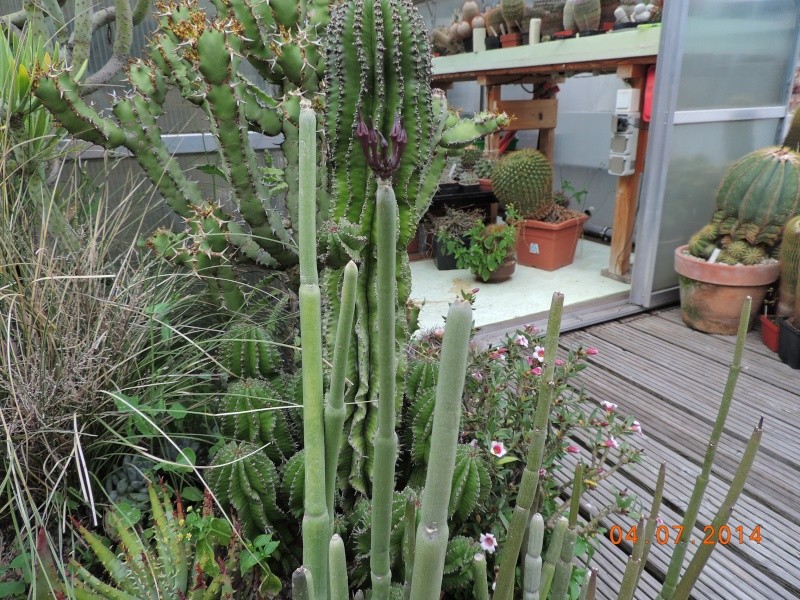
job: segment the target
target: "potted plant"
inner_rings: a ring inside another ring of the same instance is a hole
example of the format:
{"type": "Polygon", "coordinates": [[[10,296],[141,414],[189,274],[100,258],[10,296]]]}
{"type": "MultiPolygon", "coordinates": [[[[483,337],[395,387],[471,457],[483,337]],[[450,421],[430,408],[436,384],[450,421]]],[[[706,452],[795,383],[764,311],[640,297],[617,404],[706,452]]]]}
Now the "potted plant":
{"type": "Polygon", "coordinates": [[[557,203],[552,190],[552,168],[547,158],[541,152],[531,149],[522,149],[502,156],[495,164],[492,173],[492,182],[494,194],[502,204],[515,206],[521,217],[518,223],[517,260],[519,264],[551,271],[572,263],[579,238],[583,231],[583,225],[588,218],[586,214],[568,208],[557,203]]]}
{"type": "Polygon", "coordinates": [[[525,5],[524,0],[501,0],[500,7],[502,14],[503,20],[507,29],[500,36],[500,43],[502,48],[518,46],[522,43],[523,24],[525,20],[525,5]]]}
{"type": "Polygon", "coordinates": [[[789,220],[785,227],[780,251],[781,279],[777,312],[779,317],[780,332],[778,350],[779,356],[783,362],[795,369],[800,368],[800,215],[789,220]]]}
{"type": "Polygon", "coordinates": [[[675,249],[675,269],[679,276],[682,317],[687,325],[702,332],[732,335],[737,332],[739,315],[746,296],[752,297],[751,326],[771,284],[778,278],[780,267],[776,257],[784,222],[800,210],[800,154],[783,147],[769,147],[752,152],[733,164],[723,178],[716,196],[716,208],[711,222],[692,237],[688,244],[675,249]]]}
{"type": "Polygon", "coordinates": [[[489,158],[481,158],[474,164],[473,171],[478,179],[479,187],[480,191],[493,191],[491,176],[495,161],[489,158]]]}
{"type": "MultiPolygon", "coordinates": [[[[485,225],[482,221],[477,221],[466,235],[467,240],[451,236],[446,238],[446,246],[448,251],[454,254],[458,268],[469,269],[475,277],[485,282],[496,283],[508,280],[512,275],[515,269],[516,241],[517,232],[515,227],[505,222],[501,223],[485,225]]],[[[513,210],[509,210],[510,216],[513,215],[513,210]]]]}
{"type": "Polygon", "coordinates": [[[762,342],[769,349],[773,352],[778,352],[779,348],[780,326],[776,315],[770,314],[769,307],[771,303],[765,300],[764,307],[764,311],[759,317],[762,342]]]}
{"type": "Polygon", "coordinates": [[[444,214],[438,215],[429,214],[426,219],[426,228],[433,232],[432,257],[438,270],[452,270],[457,268],[455,254],[446,250],[446,239],[465,239],[467,233],[477,221],[482,221],[484,216],[482,210],[462,210],[445,206],[444,214]]]}

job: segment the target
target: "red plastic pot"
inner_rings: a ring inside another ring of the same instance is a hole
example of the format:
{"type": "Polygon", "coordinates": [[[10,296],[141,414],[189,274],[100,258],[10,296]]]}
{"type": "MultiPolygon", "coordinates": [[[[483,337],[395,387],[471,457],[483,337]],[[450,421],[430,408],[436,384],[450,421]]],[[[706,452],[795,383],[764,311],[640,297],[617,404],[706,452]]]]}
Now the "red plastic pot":
{"type": "Polygon", "coordinates": [[[774,317],[762,314],[760,317],[760,322],[762,342],[773,352],[778,352],[780,335],[780,326],[774,317]]]}

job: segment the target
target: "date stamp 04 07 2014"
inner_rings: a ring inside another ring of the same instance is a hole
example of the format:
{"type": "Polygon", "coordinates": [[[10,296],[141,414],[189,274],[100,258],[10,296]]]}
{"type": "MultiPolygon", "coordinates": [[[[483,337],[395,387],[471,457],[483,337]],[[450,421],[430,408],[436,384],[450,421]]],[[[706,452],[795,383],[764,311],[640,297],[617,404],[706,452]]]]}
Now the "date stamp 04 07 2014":
{"type": "MultiPolygon", "coordinates": [[[[711,525],[703,526],[703,536],[702,540],[690,538],[689,543],[694,544],[700,543],[706,545],[722,544],[721,545],[750,543],[761,544],[762,539],[761,525],[755,525],[749,532],[742,526],[731,527],[726,524],[716,529],[711,525]]],[[[684,532],[683,526],[677,525],[668,526],[660,523],[655,529],[653,542],[662,545],[680,543],[684,532]]],[[[608,537],[613,544],[618,545],[625,541],[635,544],[638,539],[638,525],[632,525],[626,532],[620,525],[614,525],[609,528],[608,537]]],[[[652,541],[646,538],[645,543],[649,543],[652,541]]]]}

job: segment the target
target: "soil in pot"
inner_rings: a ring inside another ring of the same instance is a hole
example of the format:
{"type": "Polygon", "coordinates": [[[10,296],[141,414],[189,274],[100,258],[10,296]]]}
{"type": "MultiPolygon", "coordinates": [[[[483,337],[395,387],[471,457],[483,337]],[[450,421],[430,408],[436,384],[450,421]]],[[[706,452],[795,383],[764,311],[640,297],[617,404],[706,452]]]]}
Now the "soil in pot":
{"type": "Polygon", "coordinates": [[[795,328],[786,318],[779,319],[780,333],[778,353],[781,361],[788,365],[794,369],[800,369],[800,330],[795,328]]]}
{"type": "Polygon", "coordinates": [[[779,324],[773,316],[761,314],[760,317],[761,339],[765,346],[773,352],[778,352],[779,345],[780,329],[779,324]]]}
{"type": "Polygon", "coordinates": [[[752,300],[749,328],[752,328],[759,310],[762,305],[770,284],[777,280],[780,270],[780,264],[776,261],[751,266],[710,263],[689,255],[685,245],[677,248],[674,255],[674,267],[679,276],[679,284],[682,319],[687,326],[702,332],[734,336],[737,332],[740,315],[746,297],[750,296],[752,300]]]}

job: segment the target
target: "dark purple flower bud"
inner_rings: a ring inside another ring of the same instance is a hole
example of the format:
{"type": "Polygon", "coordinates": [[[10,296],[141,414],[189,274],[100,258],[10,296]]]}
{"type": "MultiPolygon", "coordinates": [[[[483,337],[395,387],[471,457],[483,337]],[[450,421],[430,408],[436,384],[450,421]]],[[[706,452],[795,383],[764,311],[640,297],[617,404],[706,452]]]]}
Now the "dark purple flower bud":
{"type": "Polygon", "coordinates": [[[391,142],[386,139],[381,132],[365,122],[363,116],[359,113],[356,134],[365,156],[367,163],[377,177],[386,180],[390,179],[399,166],[407,141],[407,135],[402,126],[399,115],[395,119],[389,138],[391,142]]]}

